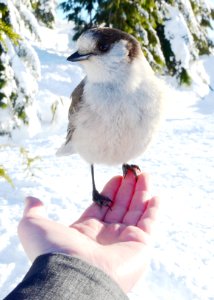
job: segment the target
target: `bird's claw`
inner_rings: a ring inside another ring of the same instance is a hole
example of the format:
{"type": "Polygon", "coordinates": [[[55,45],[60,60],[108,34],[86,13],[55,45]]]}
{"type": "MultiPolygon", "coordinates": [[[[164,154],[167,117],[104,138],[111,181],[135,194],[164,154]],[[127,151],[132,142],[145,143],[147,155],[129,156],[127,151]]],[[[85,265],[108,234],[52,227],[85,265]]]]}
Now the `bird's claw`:
{"type": "Polygon", "coordinates": [[[136,177],[136,181],[138,177],[137,170],[141,172],[140,168],[139,167],[139,166],[132,164],[131,165],[127,164],[124,164],[122,165],[123,177],[127,177],[126,176],[129,170],[130,171],[134,174],[134,176],[136,177]]]}
{"type": "Polygon", "coordinates": [[[96,190],[93,190],[93,195],[92,193],[93,200],[95,203],[101,207],[104,206],[106,206],[111,209],[112,200],[106,196],[105,196],[101,194],[96,190]]]}

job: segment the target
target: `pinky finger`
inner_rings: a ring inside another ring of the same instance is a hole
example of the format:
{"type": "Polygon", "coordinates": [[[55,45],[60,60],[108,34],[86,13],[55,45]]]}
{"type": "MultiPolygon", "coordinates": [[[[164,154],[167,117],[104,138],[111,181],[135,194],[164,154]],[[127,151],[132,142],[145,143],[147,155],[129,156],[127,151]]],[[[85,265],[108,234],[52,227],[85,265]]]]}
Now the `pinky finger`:
{"type": "Polygon", "coordinates": [[[151,234],[153,228],[156,222],[159,209],[159,202],[160,202],[158,197],[154,197],[149,200],[148,200],[146,209],[143,214],[140,218],[137,224],[137,227],[149,234],[151,234]]]}

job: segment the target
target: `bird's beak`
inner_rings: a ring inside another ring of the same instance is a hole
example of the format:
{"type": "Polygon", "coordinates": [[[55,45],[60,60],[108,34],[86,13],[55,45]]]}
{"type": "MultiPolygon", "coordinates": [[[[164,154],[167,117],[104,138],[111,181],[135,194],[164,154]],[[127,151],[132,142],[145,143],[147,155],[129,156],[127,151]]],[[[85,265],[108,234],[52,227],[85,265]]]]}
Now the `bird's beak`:
{"type": "Polygon", "coordinates": [[[86,60],[93,54],[89,53],[85,54],[80,54],[78,51],[74,53],[67,58],[67,60],[73,62],[86,60]]]}

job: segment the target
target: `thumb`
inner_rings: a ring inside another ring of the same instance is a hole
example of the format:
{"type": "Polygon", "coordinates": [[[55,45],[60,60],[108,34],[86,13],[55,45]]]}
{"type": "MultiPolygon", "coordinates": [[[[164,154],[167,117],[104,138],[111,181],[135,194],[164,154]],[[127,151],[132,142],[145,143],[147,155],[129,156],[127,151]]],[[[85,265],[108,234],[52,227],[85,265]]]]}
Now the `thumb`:
{"type": "Polygon", "coordinates": [[[25,200],[25,206],[23,214],[23,218],[34,217],[46,217],[46,213],[44,205],[40,200],[34,197],[28,196],[25,200]]]}
{"type": "Polygon", "coordinates": [[[23,216],[18,225],[18,235],[24,249],[31,261],[33,261],[37,256],[41,254],[41,249],[43,241],[43,232],[42,225],[46,219],[45,209],[43,203],[39,199],[32,197],[27,197],[25,200],[25,208],[23,214],[23,216]]]}

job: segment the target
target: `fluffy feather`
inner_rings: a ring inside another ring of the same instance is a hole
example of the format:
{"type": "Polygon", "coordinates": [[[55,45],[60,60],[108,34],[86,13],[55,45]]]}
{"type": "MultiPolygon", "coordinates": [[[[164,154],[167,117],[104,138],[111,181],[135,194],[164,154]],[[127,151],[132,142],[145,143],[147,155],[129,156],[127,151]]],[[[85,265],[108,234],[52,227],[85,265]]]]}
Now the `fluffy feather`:
{"type": "MultiPolygon", "coordinates": [[[[87,60],[82,61],[81,63],[85,69],[87,75],[83,89],[82,100],[78,110],[73,113],[70,117],[69,126],[73,126],[74,129],[72,135],[61,148],[61,153],[67,154],[77,152],[90,164],[97,163],[102,163],[110,165],[120,164],[129,161],[143,153],[153,138],[158,128],[163,117],[164,105],[166,97],[166,88],[164,83],[156,77],[141,51],[134,58],[130,59],[129,53],[130,47],[130,42],[124,38],[112,44],[110,51],[101,55],[93,55],[87,60]]],[[[78,44],[79,53],[86,53],[87,48],[89,53],[95,51],[96,43],[95,37],[90,32],[79,39],[78,44]]]]}

